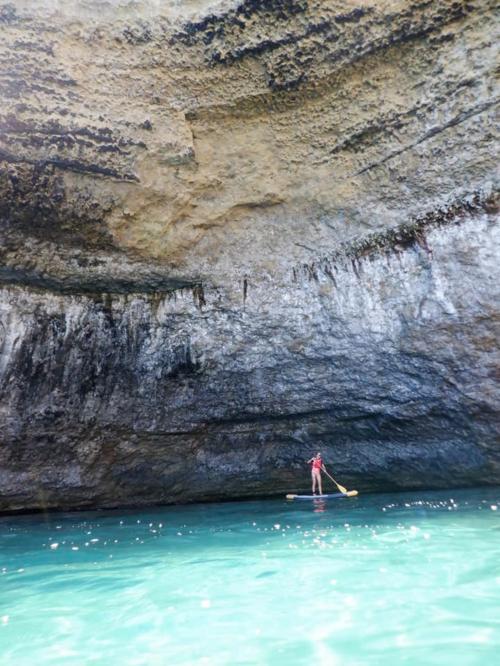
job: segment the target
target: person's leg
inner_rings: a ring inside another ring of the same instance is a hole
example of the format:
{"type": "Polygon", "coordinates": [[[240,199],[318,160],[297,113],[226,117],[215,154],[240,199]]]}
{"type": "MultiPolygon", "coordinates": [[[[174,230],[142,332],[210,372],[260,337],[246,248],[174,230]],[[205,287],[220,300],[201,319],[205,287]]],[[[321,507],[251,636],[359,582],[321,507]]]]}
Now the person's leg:
{"type": "Polygon", "coordinates": [[[316,484],[316,479],[315,472],[313,469],[311,473],[312,481],[312,493],[314,496],[315,492],[316,484]]]}
{"type": "Polygon", "coordinates": [[[323,494],[321,492],[321,475],[319,470],[315,469],[313,472],[314,478],[314,482],[315,490],[319,492],[319,494],[323,494]]]}

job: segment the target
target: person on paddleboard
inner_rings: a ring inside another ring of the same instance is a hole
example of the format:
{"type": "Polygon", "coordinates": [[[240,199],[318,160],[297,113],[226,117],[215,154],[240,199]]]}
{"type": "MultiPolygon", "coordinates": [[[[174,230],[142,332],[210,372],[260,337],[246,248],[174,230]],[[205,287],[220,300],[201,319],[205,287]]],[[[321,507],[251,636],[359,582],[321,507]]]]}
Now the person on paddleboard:
{"type": "Polygon", "coordinates": [[[312,465],[311,469],[312,485],[312,494],[315,495],[316,493],[316,487],[318,487],[320,496],[322,493],[322,486],[321,471],[326,472],[321,456],[320,451],[318,453],[306,462],[312,465]]]}

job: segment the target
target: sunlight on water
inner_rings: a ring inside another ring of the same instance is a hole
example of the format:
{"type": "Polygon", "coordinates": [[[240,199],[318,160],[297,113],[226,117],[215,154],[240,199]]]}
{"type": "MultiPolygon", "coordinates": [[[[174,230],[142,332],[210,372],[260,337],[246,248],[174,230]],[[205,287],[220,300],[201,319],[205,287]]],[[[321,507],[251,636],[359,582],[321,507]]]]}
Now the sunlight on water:
{"type": "Polygon", "coordinates": [[[60,664],[202,665],[271,664],[333,666],[337,664],[495,664],[500,650],[500,489],[361,496],[355,499],[289,503],[279,500],[163,508],[145,511],[58,514],[0,518],[0,665],[9,666],[60,664]]]}

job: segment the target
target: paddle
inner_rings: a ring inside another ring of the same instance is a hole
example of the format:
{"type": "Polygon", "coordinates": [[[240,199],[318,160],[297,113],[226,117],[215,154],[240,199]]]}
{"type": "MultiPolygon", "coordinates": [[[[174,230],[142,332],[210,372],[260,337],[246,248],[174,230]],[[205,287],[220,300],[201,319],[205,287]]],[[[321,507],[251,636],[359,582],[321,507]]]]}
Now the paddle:
{"type": "Polygon", "coordinates": [[[333,477],[327,472],[325,467],[323,465],[323,470],[325,473],[332,481],[337,487],[340,492],[348,496],[354,496],[358,494],[358,491],[356,490],[349,491],[344,487],[337,483],[333,477]]]}

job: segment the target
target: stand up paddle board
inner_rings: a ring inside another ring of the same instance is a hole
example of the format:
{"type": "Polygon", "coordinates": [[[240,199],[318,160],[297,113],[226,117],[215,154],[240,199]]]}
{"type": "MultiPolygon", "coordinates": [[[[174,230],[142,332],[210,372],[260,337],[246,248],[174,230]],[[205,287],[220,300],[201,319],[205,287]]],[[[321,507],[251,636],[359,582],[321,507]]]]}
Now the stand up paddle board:
{"type": "Polygon", "coordinates": [[[357,491],[349,491],[348,494],[339,493],[318,495],[310,495],[288,494],[286,495],[286,499],[291,500],[316,500],[333,499],[337,499],[344,498],[357,495],[357,491]]]}

